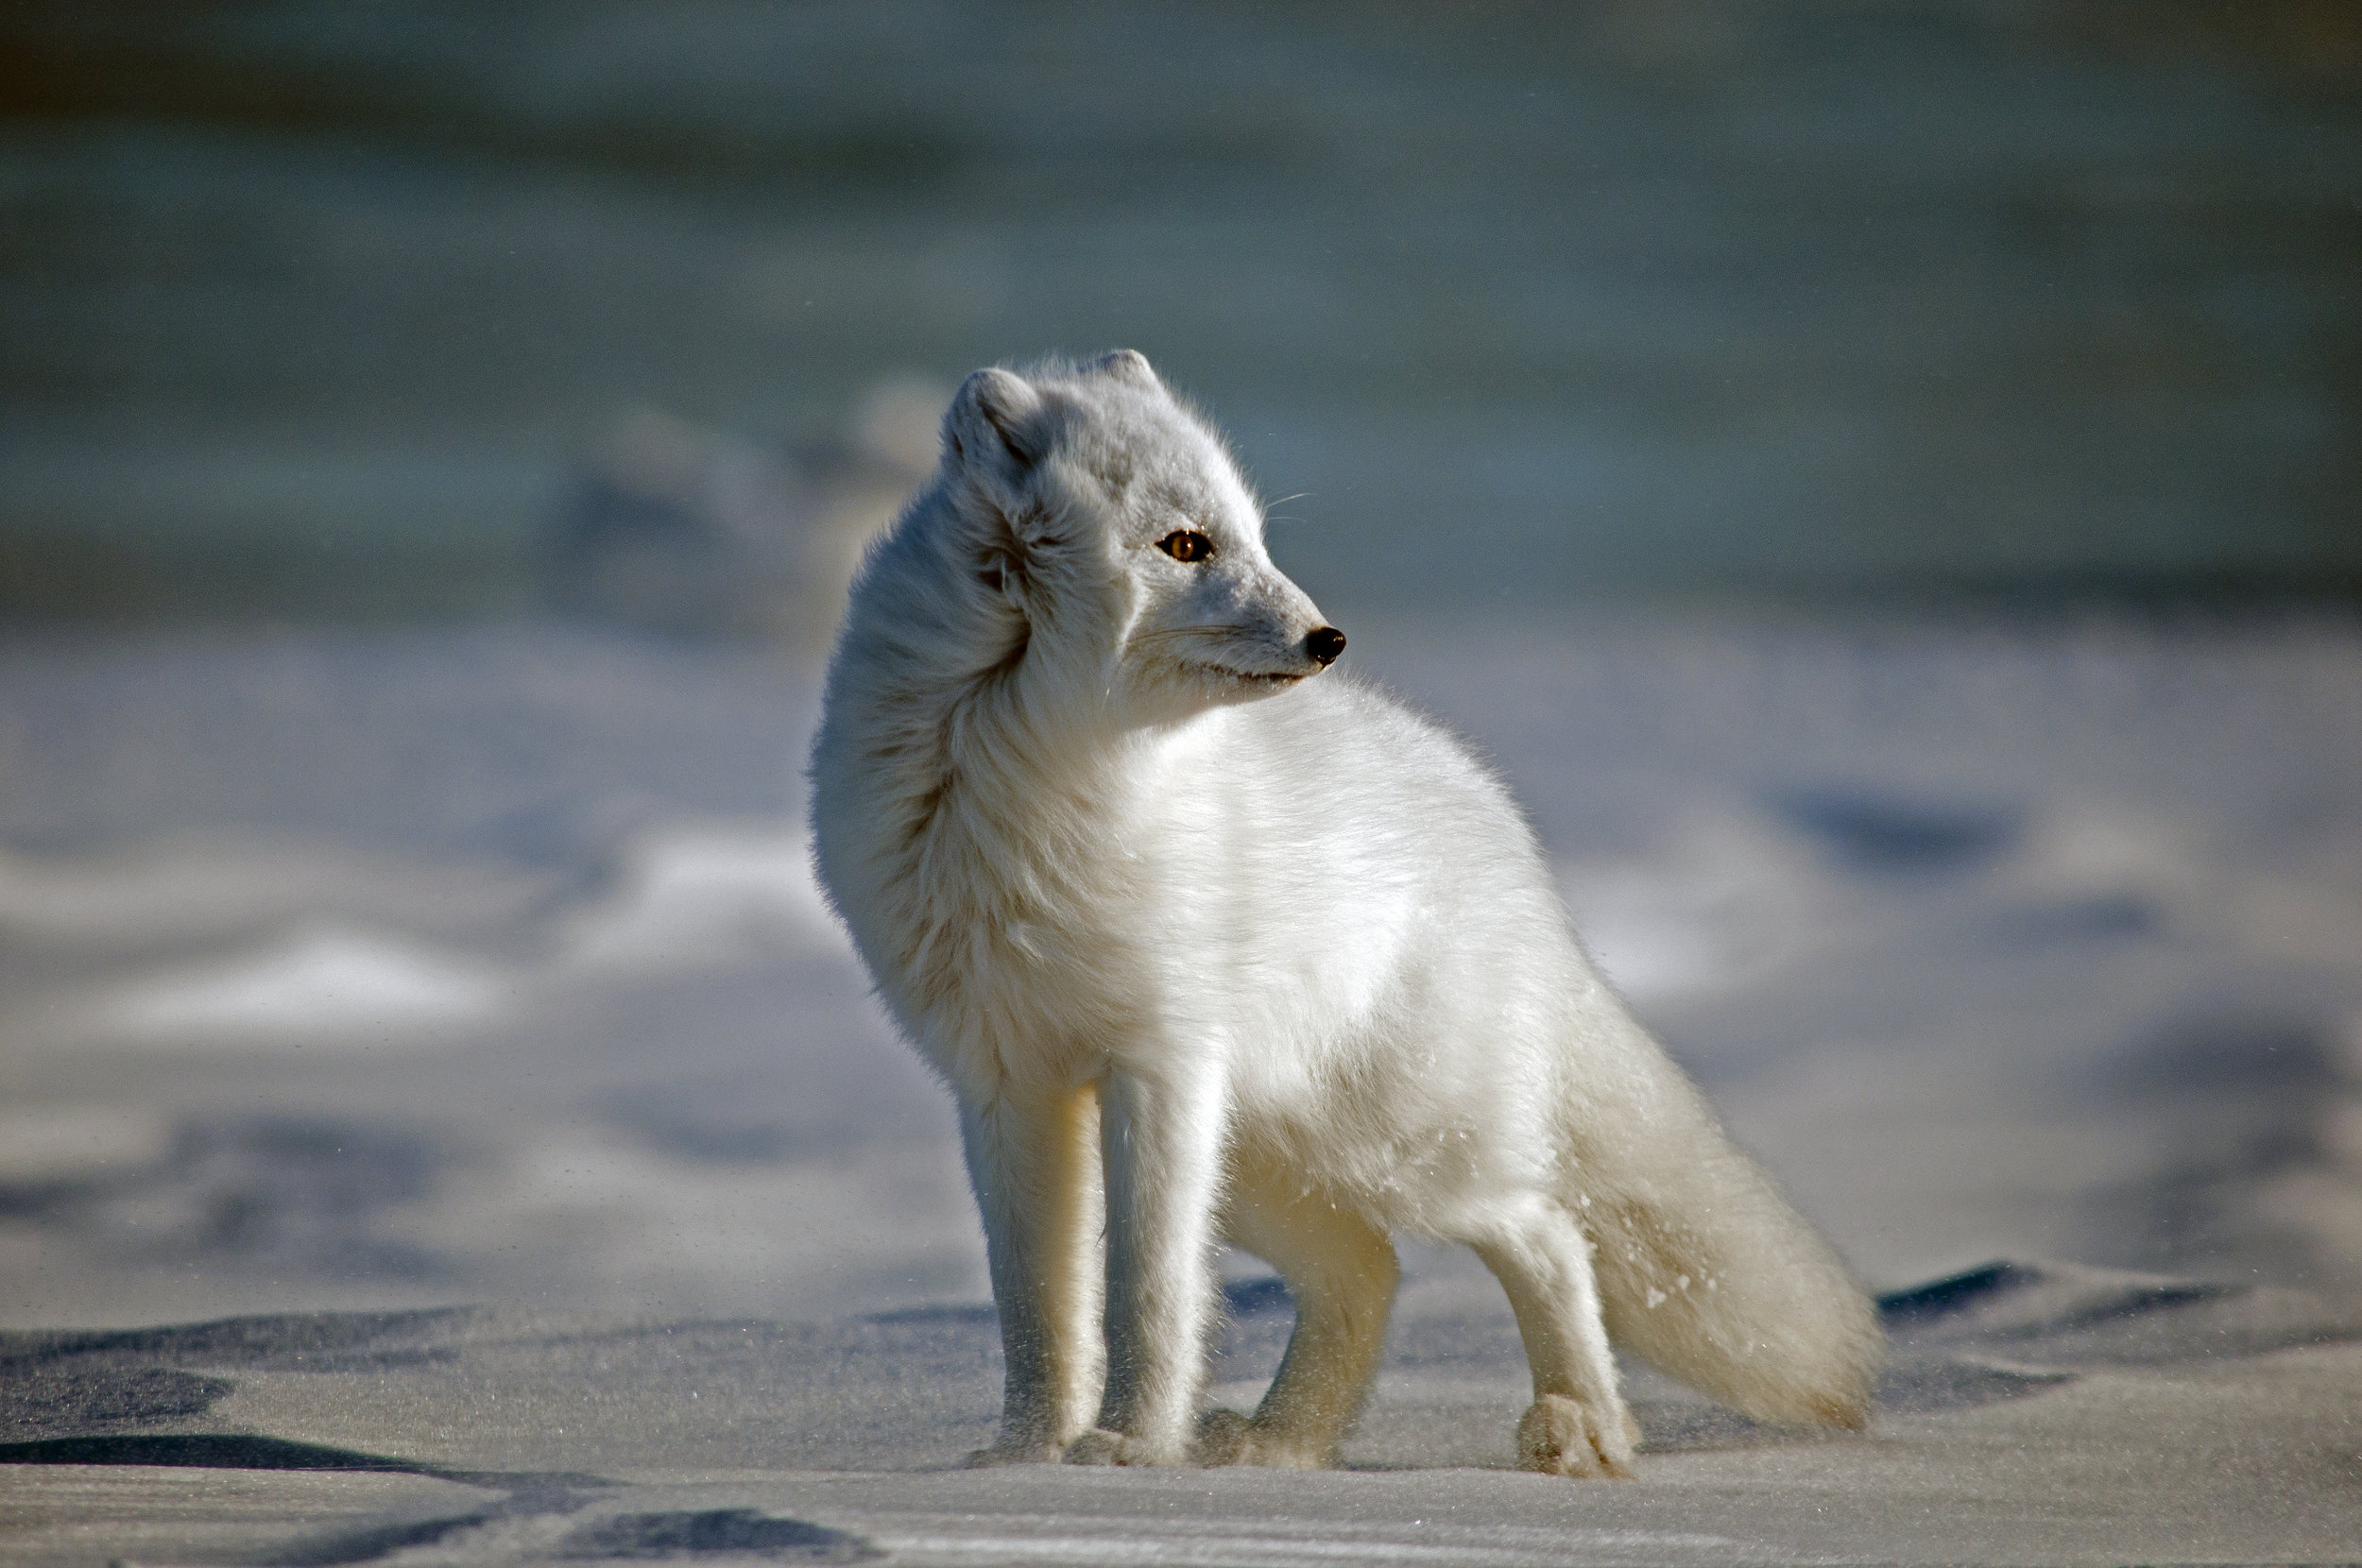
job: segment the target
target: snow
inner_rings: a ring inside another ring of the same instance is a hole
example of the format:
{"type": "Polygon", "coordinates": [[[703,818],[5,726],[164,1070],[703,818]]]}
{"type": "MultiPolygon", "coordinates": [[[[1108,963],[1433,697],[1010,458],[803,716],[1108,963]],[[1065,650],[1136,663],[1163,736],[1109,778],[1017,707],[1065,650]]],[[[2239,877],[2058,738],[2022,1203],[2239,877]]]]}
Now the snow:
{"type": "Polygon", "coordinates": [[[324,928],[295,932],[269,946],[207,965],[149,976],[124,985],[98,1004],[96,1025],[102,1031],[164,1043],[206,1036],[248,1045],[334,1044],[483,1022],[498,1014],[504,994],[497,979],[462,962],[367,931],[324,928]]]}
{"type": "MultiPolygon", "coordinates": [[[[849,1554],[856,1540],[912,1562],[1140,1562],[2336,1559],[2362,1535],[2362,1369],[2353,1317],[2362,1205],[2362,630],[2334,620],[2168,630],[2128,622],[1847,627],[1772,621],[1618,621],[1498,641],[1364,618],[1352,657],[1484,746],[1518,792],[1602,961],[1795,1199],[1880,1289],[1969,1274],[1893,1305],[1896,1356],[1871,1435],[1831,1441],[1752,1428],[1639,1367],[1630,1387],[1649,1440],[1635,1487],[1575,1486],[1504,1471],[1526,1381],[1498,1287],[1464,1254],[1409,1247],[1386,1369],[1342,1474],[961,1472],[991,1427],[999,1373],[981,1252],[946,1099],[884,1024],[808,871],[797,778],[813,673],[691,645],[557,627],[0,644],[0,1443],[63,1443],[0,1469],[10,1558],[365,1559],[406,1529],[402,1561],[484,1563],[646,1539],[849,1554]],[[9,715],[72,699],[80,754],[156,758],[90,788],[9,715]],[[424,1466],[385,1485],[239,1463],[347,1463],[264,1440],[424,1466]],[[263,1313],[241,1328],[89,1334],[263,1313]],[[195,702],[206,722],[156,734],[153,715],[195,702]]],[[[1289,1314],[1252,1259],[1226,1259],[1234,1310],[1212,1397],[1246,1406],[1275,1366],[1289,1314]]]]}
{"type": "Polygon", "coordinates": [[[679,825],[648,835],[626,851],[623,886],[608,900],[582,912],[560,936],[560,963],[594,969],[732,966],[781,956],[822,955],[846,960],[849,946],[813,876],[807,841],[799,821],[774,824],[679,825]]]}

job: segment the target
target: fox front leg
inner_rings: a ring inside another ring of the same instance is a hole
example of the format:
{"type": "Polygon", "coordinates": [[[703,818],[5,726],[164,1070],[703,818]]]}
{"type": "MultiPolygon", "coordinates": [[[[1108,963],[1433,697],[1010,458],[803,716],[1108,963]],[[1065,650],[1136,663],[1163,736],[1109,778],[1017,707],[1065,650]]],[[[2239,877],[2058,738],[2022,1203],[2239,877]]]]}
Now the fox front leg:
{"type": "Polygon", "coordinates": [[[1054,1462],[1076,1438],[1088,1430],[1102,1392],[1099,1112],[1095,1090],[1088,1086],[1022,1095],[1007,1093],[962,1106],[963,1143],[987,1240],[988,1259],[1004,1351],[1005,1383],[1001,1429],[994,1445],[972,1456],[970,1463],[1054,1462]]]}
{"type": "Polygon", "coordinates": [[[1219,1072],[1201,1063],[1187,1063],[1153,1074],[1116,1069],[1103,1082],[1101,1129],[1108,1219],[1106,1321],[1107,1384],[1099,1430],[1069,1450],[1070,1461],[1177,1466],[1190,1462],[1213,1299],[1210,1253],[1219,1191],[1225,1091],[1219,1072]]]}

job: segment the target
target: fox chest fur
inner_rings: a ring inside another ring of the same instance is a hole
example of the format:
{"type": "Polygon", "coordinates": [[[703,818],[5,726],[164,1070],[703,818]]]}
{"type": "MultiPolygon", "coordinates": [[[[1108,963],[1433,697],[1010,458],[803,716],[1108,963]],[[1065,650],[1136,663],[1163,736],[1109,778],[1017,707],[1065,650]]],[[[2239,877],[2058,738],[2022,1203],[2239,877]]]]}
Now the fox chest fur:
{"type": "Polygon", "coordinates": [[[849,824],[851,843],[832,847],[877,894],[863,902],[856,933],[883,992],[935,1068],[963,1089],[989,1090],[1008,1080],[1083,1080],[1095,1076],[1121,1042],[1182,1024],[1170,1016],[1171,956],[1140,912],[1156,908],[1168,875],[1165,834],[1155,813],[1170,745],[1134,737],[1099,755],[1011,757],[1008,749],[979,741],[965,716],[948,713],[925,727],[955,740],[925,766],[909,758],[883,758],[860,790],[877,808],[849,824]]]}
{"type": "MultiPolygon", "coordinates": [[[[1361,1029],[1407,980],[1400,900],[1356,864],[1357,836],[1348,827],[1292,811],[1275,815],[1247,786],[1263,713],[1224,709],[1048,754],[971,743],[968,756],[913,770],[908,755],[886,758],[856,791],[872,808],[842,825],[845,842],[824,847],[833,880],[855,876],[875,893],[856,901],[855,933],[886,997],[937,1069],[962,1088],[988,1089],[1006,1080],[1087,1081],[1137,1051],[1222,1053],[1243,1104],[1278,1116],[1338,1073],[1361,1029]],[[1327,878],[1355,883],[1363,896],[1320,922],[1290,920],[1327,878]]],[[[1290,695],[1320,710],[1319,693],[1290,695]]]]}

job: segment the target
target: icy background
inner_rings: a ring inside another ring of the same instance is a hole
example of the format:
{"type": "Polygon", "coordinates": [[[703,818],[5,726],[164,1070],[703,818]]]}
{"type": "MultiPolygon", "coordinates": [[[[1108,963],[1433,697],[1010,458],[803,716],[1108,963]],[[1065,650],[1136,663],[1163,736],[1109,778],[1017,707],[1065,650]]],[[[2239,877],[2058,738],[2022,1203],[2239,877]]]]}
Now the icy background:
{"type": "MultiPolygon", "coordinates": [[[[784,486],[761,449],[861,446],[858,411],[894,375],[954,382],[977,364],[1132,345],[1219,413],[1287,516],[1282,563],[1318,578],[1340,623],[1372,605],[1552,616],[1584,595],[2351,590],[2362,583],[2362,17],[2336,0],[1942,0],[1917,5],[1608,0],[1580,7],[562,0],[76,1],[12,5],[0,24],[0,606],[28,614],[325,619],[505,615],[543,603],[561,500],[585,486],[679,492],[664,418],[747,442],[701,486],[727,537],[771,502],[859,486],[846,454],[784,486]]],[[[556,571],[573,600],[677,621],[699,572],[684,566],[619,596],[556,571]]],[[[604,513],[586,531],[621,550],[628,521],[604,513]]]]}

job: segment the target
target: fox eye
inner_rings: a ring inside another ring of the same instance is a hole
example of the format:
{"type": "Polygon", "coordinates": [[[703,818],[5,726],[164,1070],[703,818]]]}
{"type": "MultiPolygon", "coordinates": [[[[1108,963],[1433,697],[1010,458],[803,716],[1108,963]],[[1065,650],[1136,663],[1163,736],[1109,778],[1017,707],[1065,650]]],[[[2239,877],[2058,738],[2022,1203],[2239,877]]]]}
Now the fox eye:
{"type": "Polygon", "coordinates": [[[1190,563],[1207,558],[1213,553],[1213,544],[1207,535],[1191,530],[1178,530],[1156,541],[1156,547],[1177,561],[1190,563]]]}

